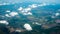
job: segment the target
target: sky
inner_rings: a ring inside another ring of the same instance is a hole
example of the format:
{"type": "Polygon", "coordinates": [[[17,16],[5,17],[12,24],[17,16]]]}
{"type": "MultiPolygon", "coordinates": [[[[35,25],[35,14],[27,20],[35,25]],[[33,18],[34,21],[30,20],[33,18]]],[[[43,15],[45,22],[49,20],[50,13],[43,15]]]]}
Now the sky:
{"type": "Polygon", "coordinates": [[[19,3],[20,1],[20,3],[27,2],[33,2],[44,3],[42,2],[51,3],[60,3],[60,0],[0,0],[0,3],[6,2],[9,3],[10,2],[11,3],[15,3],[15,2],[19,3]]]}

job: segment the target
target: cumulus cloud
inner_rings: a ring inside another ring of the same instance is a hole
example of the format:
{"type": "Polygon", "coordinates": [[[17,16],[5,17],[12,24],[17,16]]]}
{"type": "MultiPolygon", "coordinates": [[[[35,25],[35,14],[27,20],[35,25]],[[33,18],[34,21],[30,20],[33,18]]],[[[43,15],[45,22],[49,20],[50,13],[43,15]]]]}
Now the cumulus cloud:
{"type": "Polygon", "coordinates": [[[19,14],[16,12],[12,12],[8,15],[13,16],[15,16],[19,14]]]}
{"type": "Polygon", "coordinates": [[[25,29],[29,31],[32,30],[32,26],[31,28],[30,24],[24,24],[24,28],[27,28],[25,29]]]}
{"type": "Polygon", "coordinates": [[[0,24],[4,24],[8,25],[9,23],[5,20],[0,20],[0,24]]]}

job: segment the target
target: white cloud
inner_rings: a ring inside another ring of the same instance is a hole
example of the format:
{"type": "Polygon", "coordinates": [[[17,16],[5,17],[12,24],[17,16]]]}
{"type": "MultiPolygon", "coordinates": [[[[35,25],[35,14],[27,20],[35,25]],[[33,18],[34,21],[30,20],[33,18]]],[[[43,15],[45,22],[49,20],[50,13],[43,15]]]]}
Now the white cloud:
{"type": "Polygon", "coordinates": [[[44,6],[49,5],[47,3],[43,3],[39,5],[37,6],[44,6]]]}
{"type": "Polygon", "coordinates": [[[13,16],[15,16],[19,14],[16,12],[12,12],[8,15],[13,16]]]}
{"type": "Polygon", "coordinates": [[[35,8],[38,7],[37,4],[33,4],[32,3],[31,8],[35,8]]]}
{"type": "Polygon", "coordinates": [[[8,25],[9,23],[5,20],[0,20],[1,25],[2,24],[4,24],[8,25]]]}
{"type": "Polygon", "coordinates": [[[12,12],[9,10],[5,11],[8,12],[12,12]]]}
{"type": "Polygon", "coordinates": [[[24,9],[21,7],[19,7],[18,10],[20,10],[20,11],[24,9]]]}
{"type": "Polygon", "coordinates": [[[57,16],[60,15],[60,13],[56,13],[55,15],[57,16]]]}
{"type": "Polygon", "coordinates": [[[28,7],[28,8],[25,9],[25,11],[30,11],[32,9],[28,7]]]}
{"type": "Polygon", "coordinates": [[[55,16],[51,16],[51,18],[55,18],[55,16]]]}
{"type": "Polygon", "coordinates": [[[18,30],[14,30],[17,32],[21,32],[21,30],[17,29],[18,30]]]}
{"type": "Polygon", "coordinates": [[[32,13],[30,12],[27,12],[23,13],[23,15],[32,15],[32,13]]]}
{"type": "Polygon", "coordinates": [[[26,8],[21,11],[22,13],[26,13],[30,11],[32,9],[28,7],[29,8],[26,8]]]}
{"type": "Polygon", "coordinates": [[[41,24],[37,22],[34,24],[40,25],[41,25],[41,24]]]}
{"type": "Polygon", "coordinates": [[[24,24],[24,29],[25,27],[27,31],[28,29],[28,31],[32,30],[32,27],[28,24],[24,24]]]}
{"type": "Polygon", "coordinates": [[[27,13],[23,13],[23,15],[27,15],[27,13]]]}
{"type": "Polygon", "coordinates": [[[9,5],[11,3],[1,3],[0,5],[9,5]]]}
{"type": "MultiPolygon", "coordinates": [[[[21,11],[20,12],[24,15],[31,15],[33,14],[29,11],[33,8],[28,7],[26,8],[21,11]]],[[[21,7],[21,9],[22,9],[22,8],[21,7]]]]}
{"type": "Polygon", "coordinates": [[[43,25],[37,22],[33,22],[32,24],[41,25],[43,25]]]}
{"type": "Polygon", "coordinates": [[[32,15],[32,13],[30,12],[26,13],[29,15],[32,15]]]}
{"type": "Polygon", "coordinates": [[[6,17],[10,17],[9,14],[5,14],[6,17]]]}

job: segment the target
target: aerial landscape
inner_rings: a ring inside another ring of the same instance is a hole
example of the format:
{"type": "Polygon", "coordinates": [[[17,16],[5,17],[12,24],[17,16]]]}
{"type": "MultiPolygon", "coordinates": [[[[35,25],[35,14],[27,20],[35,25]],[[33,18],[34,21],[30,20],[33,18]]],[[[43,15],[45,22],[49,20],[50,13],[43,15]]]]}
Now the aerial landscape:
{"type": "Polygon", "coordinates": [[[1,0],[0,3],[0,34],[60,34],[60,1],[59,3],[60,0],[1,0]]]}

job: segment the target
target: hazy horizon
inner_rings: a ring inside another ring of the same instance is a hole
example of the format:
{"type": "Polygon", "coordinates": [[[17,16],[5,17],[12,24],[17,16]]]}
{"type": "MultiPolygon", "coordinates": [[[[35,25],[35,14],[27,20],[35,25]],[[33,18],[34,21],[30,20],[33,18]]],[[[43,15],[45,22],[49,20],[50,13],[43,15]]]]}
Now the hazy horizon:
{"type": "Polygon", "coordinates": [[[0,3],[5,3],[3,2],[10,3],[18,3],[29,2],[33,2],[42,3],[46,2],[44,3],[59,3],[60,4],[60,2],[59,2],[60,0],[4,0],[0,0],[0,3]]]}

